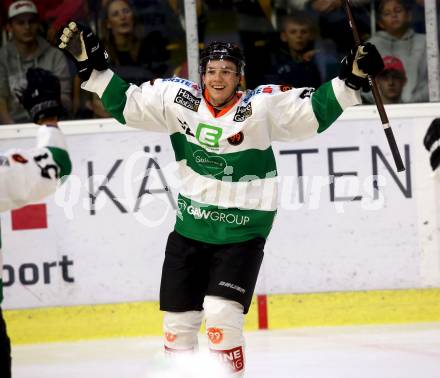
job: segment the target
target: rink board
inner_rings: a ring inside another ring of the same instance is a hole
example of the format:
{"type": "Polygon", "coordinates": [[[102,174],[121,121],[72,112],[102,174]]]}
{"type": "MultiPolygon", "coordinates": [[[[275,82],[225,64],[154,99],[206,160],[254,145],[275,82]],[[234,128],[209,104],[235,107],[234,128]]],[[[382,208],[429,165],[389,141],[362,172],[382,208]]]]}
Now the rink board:
{"type": "MultiPolygon", "coordinates": [[[[387,107],[404,162],[408,164],[406,173],[396,173],[375,109],[371,107],[356,108],[346,112],[329,131],[309,140],[274,145],[280,178],[279,212],[265,249],[265,256],[255,294],[267,295],[268,327],[307,325],[294,318],[310,319],[311,325],[324,325],[338,320],[311,316],[335,301],[338,293],[361,300],[366,293],[396,291],[399,296],[385,297],[398,307],[410,301],[416,313],[401,321],[425,321],[425,316],[436,319],[436,307],[426,313],[417,309],[430,301],[440,284],[439,189],[431,176],[427,153],[422,144],[423,135],[433,118],[440,116],[438,106],[427,104],[387,107]],[[303,312],[293,305],[298,298],[319,298],[303,312]],[[374,190],[375,173],[379,176],[379,191],[374,190]],[[333,173],[333,186],[328,182],[333,173]],[[284,293],[293,293],[285,300],[284,293]],[[294,308],[294,314],[284,309],[294,308]]],[[[40,336],[14,334],[14,319],[33,319],[41,313],[41,320],[54,318],[65,324],[69,321],[79,331],[82,324],[104,323],[113,310],[134,326],[131,332],[160,333],[160,315],[149,316],[156,311],[163,252],[167,236],[174,224],[175,205],[173,201],[178,186],[173,164],[174,157],[167,135],[131,130],[108,120],[68,122],[63,125],[73,162],[73,174],[59,191],[44,202],[47,228],[27,229],[16,225],[17,213],[2,214],[5,296],[3,307],[7,311],[15,341],[22,342],[37,341],[40,336]],[[147,185],[145,181],[147,167],[151,168],[147,185]],[[170,186],[172,195],[162,189],[170,186]],[[141,326],[146,315],[149,324],[141,326]],[[93,194],[98,194],[96,202],[92,201],[93,194]]],[[[1,149],[32,146],[34,126],[12,127],[3,126],[0,130],[1,149]]],[[[250,328],[258,328],[261,319],[251,313],[248,317],[250,328]]],[[[400,321],[398,316],[378,315],[377,322],[400,321]]],[[[112,335],[96,326],[95,338],[112,335]]],[[[368,319],[353,315],[342,324],[368,319]]],[[[92,337],[84,330],[71,337],[92,337]]],[[[365,309],[377,313],[380,302],[365,309]]],[[[39,326],[31,324],[28,328],[34,330],[39,326]]]]}
{"type": "MultiPolygon", "coordinates": [[[[280,329],[317,326],[334,326],[431,322],[440,322],[440,289],[425,289],[423,290],[408,290],[328,293],[271,295],[267,296],[267,306],[264,311],[257,303],[257,298],[254,299],[245,321],[245,331],[261,329],[280,329]]],[[[161,335],[163,313],[159,311],[158,302],[139,302],[89,306],[80,306],[4,311],[9,333],[14,344],[23,344],[108,338],[161,335]]]]}

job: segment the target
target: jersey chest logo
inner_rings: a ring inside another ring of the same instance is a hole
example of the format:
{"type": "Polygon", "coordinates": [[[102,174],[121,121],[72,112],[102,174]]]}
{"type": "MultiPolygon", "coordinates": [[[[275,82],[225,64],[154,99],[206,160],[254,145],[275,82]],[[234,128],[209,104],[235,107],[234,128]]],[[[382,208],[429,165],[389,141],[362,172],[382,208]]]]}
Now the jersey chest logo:
{"type": "Polygon", "coordinates": [[[211,148],[219,148],[219,141],[222,134],[222,128],[201,123],[197,127],[196,134],[196,138],[199,142],[201,144],[211,148]]]}

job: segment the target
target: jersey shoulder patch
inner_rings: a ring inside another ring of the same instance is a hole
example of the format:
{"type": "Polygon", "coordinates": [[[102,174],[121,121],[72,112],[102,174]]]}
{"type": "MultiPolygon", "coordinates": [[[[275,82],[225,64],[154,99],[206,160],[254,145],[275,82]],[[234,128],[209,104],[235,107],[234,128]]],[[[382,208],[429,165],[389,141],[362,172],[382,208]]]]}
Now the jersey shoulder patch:
{"type": "Polygon", "coordinates": [[[172,78],[162,79],[162,83],[173,83],[173,88],[172,93],[173,99],[173,103],[177,104],[187,109],[192,111],[197,112],[201,102],[202,98],[202,92],[201,88],[198,84],[182,78],[174,77],[172,78]]]}

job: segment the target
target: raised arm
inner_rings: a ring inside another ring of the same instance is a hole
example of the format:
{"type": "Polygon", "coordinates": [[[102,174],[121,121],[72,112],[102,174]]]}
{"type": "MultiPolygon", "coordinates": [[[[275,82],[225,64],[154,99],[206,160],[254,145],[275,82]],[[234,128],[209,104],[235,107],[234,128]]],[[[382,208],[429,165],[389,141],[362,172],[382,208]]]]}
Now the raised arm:
{"type": "Polygon", "coordinates": [[[312,136],[325,130],[340,116],[345,108],[360,103],[360,89],[368,87],[367,75],[376,76],[383,68],[383,61],[374,45],[367,43],[361,45],[347,55],[341,63],[341,70],[338,77],[320,86],[316,91],[312,88],[293,89],[284,93],[279,93],[268,97],[267,103],[272,133],[272,139],[286,141],[296,139],[301,139],[312,136]]]}
{"type": "Polygon", "coordinates": [[[128,83],[108,69],[107,53],[96,36],[89,27],[71,21],[63,30],[60,40],[59,48],[66,52],[68,57],[75,63],[79,76],[82,81],[81,87],[86,90],[97,94],[101,99],[105,109],[109,113],[118,121],[131,127],[146,129],[152,131],[167,131],[164,116],[163,96],[166,85],[160,78],[155,82],[145,83],[139,87],[128,83]]]}

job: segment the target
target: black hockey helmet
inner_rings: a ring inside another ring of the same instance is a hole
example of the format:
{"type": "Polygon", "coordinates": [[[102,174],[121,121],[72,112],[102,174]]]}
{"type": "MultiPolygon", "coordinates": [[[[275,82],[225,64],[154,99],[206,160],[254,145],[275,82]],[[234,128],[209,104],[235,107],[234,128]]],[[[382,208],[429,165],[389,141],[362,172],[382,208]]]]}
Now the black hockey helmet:
{"type": "Polygon", "coordinates": [[[200,74],[205,73],[206,69],[206,64],[211,60],[227,60],[231,61],[236,64],[238,73],[243,75],[244,71],[245,61],[244,56],[240,48],[236,45],[232,43],[228,42],[220,42],[216,41],[210,43],[206,48],[201,51],[199,63],[199,70],[200,74]]]}

